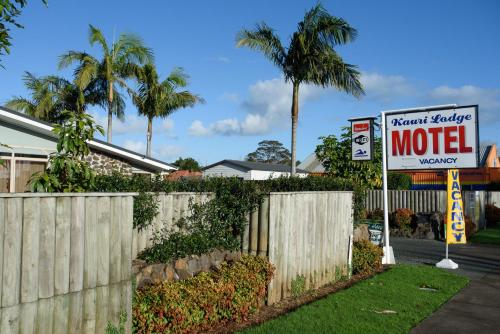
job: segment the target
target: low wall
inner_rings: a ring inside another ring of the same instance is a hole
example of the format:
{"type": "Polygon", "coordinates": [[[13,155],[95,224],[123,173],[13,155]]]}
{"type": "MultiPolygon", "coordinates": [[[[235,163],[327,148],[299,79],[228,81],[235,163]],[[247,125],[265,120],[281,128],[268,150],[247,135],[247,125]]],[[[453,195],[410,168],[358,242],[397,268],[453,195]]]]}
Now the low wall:
{"type": "Polygon", "coordinates": [[[108,322],[118,323],[120,312],[127,311],[127,332],[131,331],[131,300],[132,296],[131,279],[133,198],[131,194],[114,193],[110,194],[98,193],[74,194],[0,194],[0,306],[0,333],[30,333],[35,331],[51,333],[103,333],[108,322]]]}

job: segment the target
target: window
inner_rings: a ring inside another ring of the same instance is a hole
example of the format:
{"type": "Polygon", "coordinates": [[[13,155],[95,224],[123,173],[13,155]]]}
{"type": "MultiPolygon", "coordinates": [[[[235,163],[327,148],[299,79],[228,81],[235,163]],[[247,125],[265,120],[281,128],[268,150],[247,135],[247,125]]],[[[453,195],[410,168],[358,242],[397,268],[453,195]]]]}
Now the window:
{"type": "Polygon", "coordinates": [[[10,186],[10,161],[6,160],[2,157],[0,157],[0,158],[3,162],[0,166],[0,192],[9,192],[10,186]]]}
{"type": "Polygon", "coordinates": [[[15,192],[24,192],[29,190],[29,182],[32,175],[39,172],[43,172],[45,169],[46,163],[41,161],[30,161],[16,160],[15,165],[15,192]]]}
{"type": "Polygon", "coordinates": [[[3,165],[0,165],[0,192],[25,192],[29,190],[29,182],[33,173],[42,172],[46,169],[47,157],[22,157],[16,155],[12,156],[0,156],[0,158],[3,162],[3,165]]]}

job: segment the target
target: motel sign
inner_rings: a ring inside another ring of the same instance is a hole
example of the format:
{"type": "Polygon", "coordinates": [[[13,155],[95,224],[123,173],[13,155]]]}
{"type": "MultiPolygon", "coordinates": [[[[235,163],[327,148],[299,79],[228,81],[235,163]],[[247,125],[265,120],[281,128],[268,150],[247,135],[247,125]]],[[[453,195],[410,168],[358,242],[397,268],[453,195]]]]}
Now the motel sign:
{"type": "Polygon", "coordinates": [[[430,109],[423,111],[386,113],[386,120],[387,156],[388,170],[417,169],[440,169],[463,168],[477,168],[479,151],[478,146],[478,105],[430,109]]]}

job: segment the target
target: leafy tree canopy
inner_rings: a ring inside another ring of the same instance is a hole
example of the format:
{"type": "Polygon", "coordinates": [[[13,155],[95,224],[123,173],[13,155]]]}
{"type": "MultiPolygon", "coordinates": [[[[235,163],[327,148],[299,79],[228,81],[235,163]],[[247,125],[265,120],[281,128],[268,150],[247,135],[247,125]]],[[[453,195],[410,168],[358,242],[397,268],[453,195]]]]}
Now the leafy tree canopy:
{"type": "Polygon", "coordinates": [[[338,139],[336,135],[331,135],[324,137],[320,137],[322,143],[318,145],[315,152],[318,158],[323,164],[327,173],[333,176],[350,180],[355,181],[364,186],[371,188],[379,188],[382,184],[382,145],[380,137],[375,137],[374,148],[374,159],[371,161],[351,161],[351,127],[342,127],[342,133],[338,139]]]}
{"type": "Polygon", "coordinates": [[[249,153],[246,158],[247,161],[262,162],[266,163],[285,164],[289,165],[291,161],[291,154],[289,150],[284,147],[282,143],[276,140],[264,140],[259,142],[256,151],[249,153]]]}
{"type": "Polygon", "coordinates": [[[34,174],[31,179],[32,192],[84,192],[94,189],[95,173],[83,158],[91,152],[87,142],[93,138],[96,131],[102,134],[105,132],[101,126],[96,126],[92,117],[85,113],[77,113],[66,111],[64,117],[67,120],[61,125],[56,125],[52,131],[58,135],[57,153],[51,155],[49,159],[48,166],[45,172],[34,174]]]}
{"type": "Polygon", "coordinates": [[[181,170],[197,171],[201,171],[201,167],[198,162],[193,158],[190,157],[186,158],[179,157],[174,163],[181,170]]]}

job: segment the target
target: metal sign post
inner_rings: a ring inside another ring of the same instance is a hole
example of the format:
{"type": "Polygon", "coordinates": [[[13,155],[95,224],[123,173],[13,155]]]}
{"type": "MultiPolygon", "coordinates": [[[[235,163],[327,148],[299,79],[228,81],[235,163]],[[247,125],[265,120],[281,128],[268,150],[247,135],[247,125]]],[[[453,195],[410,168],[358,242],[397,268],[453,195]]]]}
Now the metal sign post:
{"type": "Polygon", "coordinates": [[[386,127],[385,112],[381,112],[381,120],[382,142],[382,149],[383,171],[383,190],[384,230],[384,255],[382,259],[382,264],[395,264],[394,253],[389,241],[389,215],[388,200],[387,177],[387,168],[386,131],[386,127]]]}

